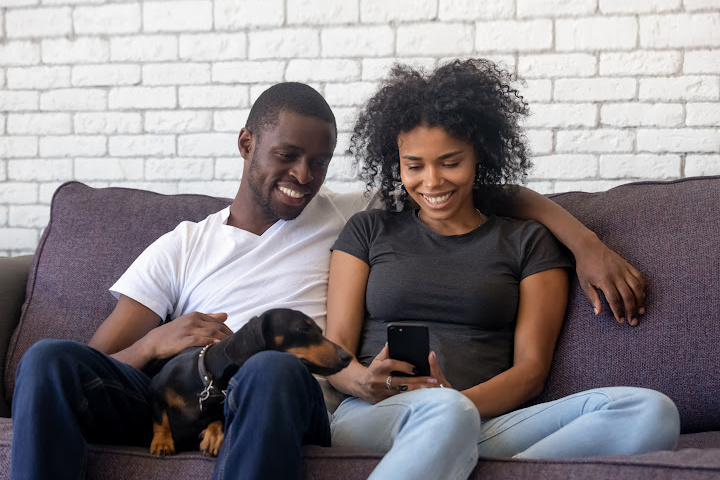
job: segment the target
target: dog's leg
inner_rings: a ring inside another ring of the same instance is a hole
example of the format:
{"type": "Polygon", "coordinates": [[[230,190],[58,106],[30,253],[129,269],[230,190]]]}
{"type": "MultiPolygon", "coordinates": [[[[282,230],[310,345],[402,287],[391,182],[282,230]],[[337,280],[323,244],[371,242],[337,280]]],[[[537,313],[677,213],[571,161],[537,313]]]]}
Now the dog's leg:
{"type": "Polygon", "coordinates": [[[200,450],[206,455],[215,457],[218,455],[222,445],[224,437],[223,428],[223,420],[218,420],[213,422],[204,430],[200,434],[202,440],[200,444],[200,450]]]}
{"type": "Polygon", "coordinates": [[[163,456],[167,455],[171,455],[175,453],[175,447],[170,428],[167,412],[163,410],[162,417],[162,423],[160,424],[153,422],[153,437],[150,448],[151,454],[163,456]]]}

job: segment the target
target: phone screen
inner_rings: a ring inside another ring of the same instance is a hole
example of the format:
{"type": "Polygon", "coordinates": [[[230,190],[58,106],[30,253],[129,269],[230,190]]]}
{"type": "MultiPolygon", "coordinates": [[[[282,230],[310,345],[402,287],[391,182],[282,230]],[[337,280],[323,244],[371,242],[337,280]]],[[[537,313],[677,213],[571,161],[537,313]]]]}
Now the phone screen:
{"type": "MultiPolygon", "coordinates": [[[[428,361],[429,349],[429,334],[427,325],[415,323],[390,323],[387,328],[389,354],[390,358],[407,362],[414,366],[418,372],[416,376],[430,376],[430,370],[428,361]]],[[[400,376],[408,376],[408,374],[401,372],[392,372],[393,375],[400,376]]]]}

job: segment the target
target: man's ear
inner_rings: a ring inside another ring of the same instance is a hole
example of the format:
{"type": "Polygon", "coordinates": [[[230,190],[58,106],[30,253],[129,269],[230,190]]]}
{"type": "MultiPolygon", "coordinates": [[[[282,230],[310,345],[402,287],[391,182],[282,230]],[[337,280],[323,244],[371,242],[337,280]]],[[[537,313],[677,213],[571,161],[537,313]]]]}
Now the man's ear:
{"type": "Polygon", "coordinates": [[[251,152],[254,147],[254,138],[251,132],[245,128],[241,128],[238,138],[238,148],[241,155],[244,159],[249,160],[251,157],[251,152]]]}

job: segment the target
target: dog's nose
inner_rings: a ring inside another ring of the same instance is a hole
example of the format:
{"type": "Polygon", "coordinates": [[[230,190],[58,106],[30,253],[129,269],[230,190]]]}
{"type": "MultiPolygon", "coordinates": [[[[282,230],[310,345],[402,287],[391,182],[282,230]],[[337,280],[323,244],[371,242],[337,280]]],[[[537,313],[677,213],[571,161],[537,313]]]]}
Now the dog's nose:
{"type": "Polygon", "coordinates": [[[348,363],[352,360],[352,356],[341,347],[338,347],[339,351],[339,358],[340,358],[342,362],[348,362],[348,363]]]}

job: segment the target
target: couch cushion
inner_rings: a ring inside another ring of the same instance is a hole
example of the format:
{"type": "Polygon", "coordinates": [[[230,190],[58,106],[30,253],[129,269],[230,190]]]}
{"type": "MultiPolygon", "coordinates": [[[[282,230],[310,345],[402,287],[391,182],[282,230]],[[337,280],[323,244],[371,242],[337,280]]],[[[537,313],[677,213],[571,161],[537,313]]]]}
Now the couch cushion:
{"type": "Polygon", "coordinates": [[[87,342],[100,324],[114,308],[116,301],[108,289],[144,249],[157,238],[184,220],[200,221],[210,214],[227,206],[231,200],[199,195],[163,195],[147,191],[121,188],[108,188],[96,189],[77,182],[63,184],[56,192],[52,202],[50,221],[44,232],[36,252],[28,281],[27,296],[18,328],[14,332],[9,349],[5,373],[6,396],[10,402],[14,386],[14,373],[20,357],[33,343],[42,338],[72,339],[87,342]]]}
{"type": "Polygon", "coordinates": [[[597,233],[603,241],[644,273],[648,281],[646,305],[647,311],[636,328],[616,323],[606,302],[601,317],[595,318],[591,307],[577,283],[573,286],[566,322],[560,338],[551,373],[544,392],[537,401],[555,399],[574,392],[599,386],[620,385],[642,386],[658,390],[670,396],[678,405],[684,432],[720,430],[720,294],[720,218],[717,213],[720,202],[720,177],[701,177],[668,182],[644,182],[620,186],[601,193],[566,193],[551,197],[597,233]]]}

